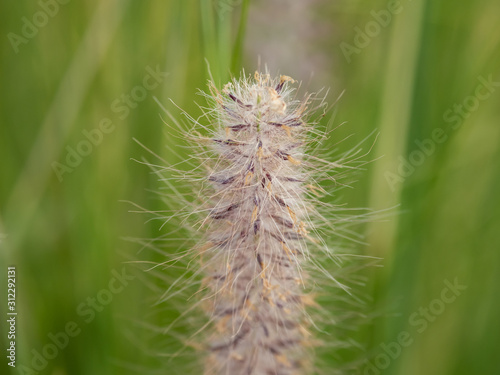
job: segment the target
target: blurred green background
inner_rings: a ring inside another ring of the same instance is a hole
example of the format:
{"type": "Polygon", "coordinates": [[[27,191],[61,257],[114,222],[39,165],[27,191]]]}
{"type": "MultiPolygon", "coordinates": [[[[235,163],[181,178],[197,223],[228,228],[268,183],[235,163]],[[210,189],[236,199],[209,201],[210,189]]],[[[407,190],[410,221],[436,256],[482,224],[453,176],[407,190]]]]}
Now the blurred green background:
{"type": "MultiPolygon", "coordinates": [[[[180,112],[168,99],[195,116],[199,116],[197,88],[205,89],[208,77],[207,62],[219,87],[244,67],[247,73],[267,63],[272,73],[286,74],[302,82],[311,92],[330,87],[329,103],[345,92],[335,108],[334,125],[348,122],[332,134],[331,145],[352,134],[340,147],[346,151],[375,130],[380,135],[368,159],[377,159],[356,177],[355,189],[343,190],[340,199],[352,207],[368,207],[375,210],[394,209],[362,228],[369,246],[360,246],[359,253],[383,258],[383,267],[370,269],[364,290],[370,321],[352,334],[364,348],[359,351],[370,363],[358,366],[363,374],[447,375],[500,374],[500,297],[500,39],[500,1],[488,0],[470,2],[417,0],[400,2],[311,0],[307,1],[129,1],[125,0],[47,1],[1,1],[0,6],[0,88],[0,242],[2,315],[6,312],[6,266],[17,266],[17,371],[6,365],[7,324],[0,324],[2,348],[1,373],[26,374],[34,359],[43,374],[177,374],[176,361],[167,364],[161,355],[141,345],[146,333],[150,305],[142,303],[151,290],[150,282],[126,262],[131,259],[162,259],[157,255],[136,254],[141,245],[122,239],[129,236],[147,238],[166,233],[140,215],[127,212],[132,208],[125,200],[159,210],[166,208],[152,192],[160,185],[146,167],[130,160],[146,155],[134,138],[174,163],[188,153],[166,132],[155,97],[177,116],[180,112]],[[75,322],[79,331],[56,354],[47,349],[51,336],[67,329],[68,322],[75,322]],[[401,333],[408,332],[410,344],[399,352],[394,345],[401,333]],[[451,302],[447,282],[465,286],[451,302]],[[99,298],[110,303],[89,310],[87,298],[99,298]],[[128,278],[114,284],[108,283],[124,271],[128,278]],[[94,134],[94,144],[88,149],[81,142],[94,134]],[[53,358],[44,362],[32,352],[44,353],[53,358]],[[179,156],[172,154],[165,146],[178,151],[179,156]]],[[[170,322],[174,314],[166,310],[159,322],[170,322]]]]}

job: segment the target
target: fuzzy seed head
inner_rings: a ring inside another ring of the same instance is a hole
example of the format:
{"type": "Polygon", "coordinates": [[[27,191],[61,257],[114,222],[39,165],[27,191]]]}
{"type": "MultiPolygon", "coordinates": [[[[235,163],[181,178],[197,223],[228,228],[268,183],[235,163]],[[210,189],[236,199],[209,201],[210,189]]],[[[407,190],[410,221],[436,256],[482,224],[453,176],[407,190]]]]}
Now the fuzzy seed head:
{"type": "Polygon", "coordinates": [[[292,78],[285,76],[272,78],[267,74],[256,73],[253,77],[234,79],[219,90],[210,81],[208,93],[203,93],[209,104],[204,113],[211,123],[208,127],[189,117],[194,127],[188,132],[196,162],[190,174],[168,167],[161,172],[180,172],[184,181],[198,182],[199,188],[193,188],[193,199],[179,202],[178,190],[164,178],[181,208],[173,216],[183,216],[182,225],[191,222],[191,234],[197,241],[190,254],[199,261],[199,268],[193,272],[193,278],[202,275],[201,289],[191,298],[198,298],[207,320],[198,332],[203,332],[204,371],[206,375],[301,375],[314,373],[314,348],[323,344],[314,337],[318,330],[310,312],[321,310],[316,300],[318,282],[315,278],[318,274],[336,287],[346,290],[345,286],[326,270],[319,259],[337,260],[319,233],[341,231],[334,218],[334,206],[317,200],[325,191],[320,183],[324,181],[337,184],[352,164],[356,165],[359,155],[348,152],[334,163],[316,157],[311,150],[326,138],[326,132],[319,131],[309,114],[323,107],[323,101],[310,95],[297,100],[292,78]],[[307,108],[314,103],[314,109],[307,108]]]}

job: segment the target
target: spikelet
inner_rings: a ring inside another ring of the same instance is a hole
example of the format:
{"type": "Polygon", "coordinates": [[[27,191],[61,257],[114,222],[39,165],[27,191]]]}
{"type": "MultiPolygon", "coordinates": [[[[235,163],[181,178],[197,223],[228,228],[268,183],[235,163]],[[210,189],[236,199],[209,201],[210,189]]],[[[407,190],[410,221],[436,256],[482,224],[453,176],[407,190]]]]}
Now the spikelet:
{"type": "MultiPolygon", "coordinates": [[[[324,268],[320,259],[335,259],[335,255],[319,233],[336,230],[340,215],[331,211],[333,207],[317,199],[325,193],[320,181],[339,182],[347,169],[354,168],[362,156],[357,153],[347,153],[335,163],[320,159],[308,151],[325,139],[326,134],[317,129],[309,114],[325,106],[324,101],[308,94],[301,100],[295,99],[294,80],[286,76],[272,78],[267,74],[255,73],[254,77],[234,79],[219,91],[213,83],[209,84],[209,93],[203,93],[210,104],[204,115],[212,122],[209,127],[188,116],[194,126],[189,132],[192,145],[199,150],[194,157],[199,163],[189,172],[182,172],[172,167],[160,168],[159,174],[183,173],[178,179],[201,183],[199,188],[193,188],[193,199],[183,202],[173,183],[167,182],[168,188],[176,192],[180,210],[167,220],[177,216],[183,226],[191,223],[193,237],[198,242],[187,255],[190,261],[196,257],[199,261],[199,268],[187,282],[200,278],[200,289],[189,301],[197,298],[206,315],[206,322],[199,327],[203,334],[193,335],[188,344],[204,352],[204,373],[216,375],[287,375],[310,374],[315,373],[314,348],[323,344],[315,336],[316,326],[309,313],[320,308],[315,300],[317,281],[313,277],[319,274],[337,287],[347,289],[324,268]]],[[[169,176],[162,181],[171,181],[169,176]]]]}

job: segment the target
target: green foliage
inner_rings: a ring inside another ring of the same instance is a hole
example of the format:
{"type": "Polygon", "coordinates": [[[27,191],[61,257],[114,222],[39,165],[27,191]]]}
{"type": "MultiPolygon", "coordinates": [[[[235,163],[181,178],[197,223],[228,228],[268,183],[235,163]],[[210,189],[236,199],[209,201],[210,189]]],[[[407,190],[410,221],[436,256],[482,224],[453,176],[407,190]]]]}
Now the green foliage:
{"type": "MultiPolygon", "coordinates": [[[[62,3],[33,37],[23,36],[24,16],[29,22],[42,8],[38,2],[3,2],[0,6],[0,33],[3,37],[0,62],[0,243],[2,307],[6,265],[16,265],[18,274],[18,365],[32,366],[33,350],[41,351],[50,342],[49,333],[64,332],[67,322],[75,321],[82,330],[40,373],[67,374],[110,374],[165,373],[161,347],[159,354],[142,350],[142,342],[148,335],[137,328],[150,313],[151,306],[142,303],[150,288],[139,272],[93,319],[82,313],[90,298],[105,296],[111,281],[129,259],[161,260],[161,255],[136,254],[141,247],[122,237],[155,237],[162,233],[159,222],[145,225],[146,216],[126,212],[134,207],[120,201],[125,200],[158,210],[166,209],[160,199],[148,190],[159,185],[147,168],[129,159],[141,159],[145,151],[133,141],[133,137],[174,164],[187,155],[158,116],[163,113],[153,96],[177,117],[180,111],[168,99],[195,117],[202,113],[193,101],[204,102],[195,92],[206,87],[209,66],[215,81],[222,84],[244,67],[250,72],[257,58],[244,53],[246,42],[263,23],[254,23],[262,3],[225,1],[235,6],[222,17],[218,1],[91,1],[62,3]],[[70,158],[91,132],[95,138],[88,155],[70,158]],[[25,40],[14,48],[8,33],[20,34],[25,40]],[[71,168],[59,176],[54,169],[54,161],[71,168]]],[[[351,335],[365,347],[372,363],[401,332],[409,332],[413,340],[381,373],[386,374],[425,375],[500,374],[496,350],[500,346],[499,323],[500,205],[497,198],[500,190],[500,86],[478,88],[484,80],[500,81],[500,48],[499,3],[492,0],[469,2],[421,0],[401,3],[403,11],[392,15],[392,19],[348,62],[339,46],[343,41],[354,45],[355,25],[362,29],[375,18],[370,12],[388,8],[384,1],[315,2],[320,23],[335,26],[331,34],[318,36],[317,50],[330,61],[327,86],[346,91],[338,105],[335,125],[348,120],[349,124],[334,132],[329,147],[352,132],[355,136],[338,147],[347,149],[376,129],[381,133],[369,158],[377,159],[342,198],[352,207],[383,209],[398,205],[385,220],[365,225],[368,247],[361,249],[366,255],[383,257],[384,268],[370,269],[364,293],[372,302],[366,308],[374,318],[351,335]],[[433,314],[421,334],[410,319],[416,312],[421,319],[423,307],[436,311],[446,283],[455,279],[468,288],[439,314],[433,314]],[[443,128],[447,140],[433,141],[433,130],[443,128]],[[465,106],[458,118],[443,117],[455,113],[455,103],[465,106]],[[416,153],[427,145],[427,151],[421,164],[416,153]],[[397,176],[397,182],[388,182],[388,171],[397,176]],[[478,91],[483,99],[466,99],[478,91]]],[[[171,305],[157,323],[166,324],[176,316],[171,305]]],[[[294,25],[283,10],[282,19],[268,19],[268,23],[294,25]]],[[[0,325],[1,343],[6,344],[5,323],[0,325]]]]}

